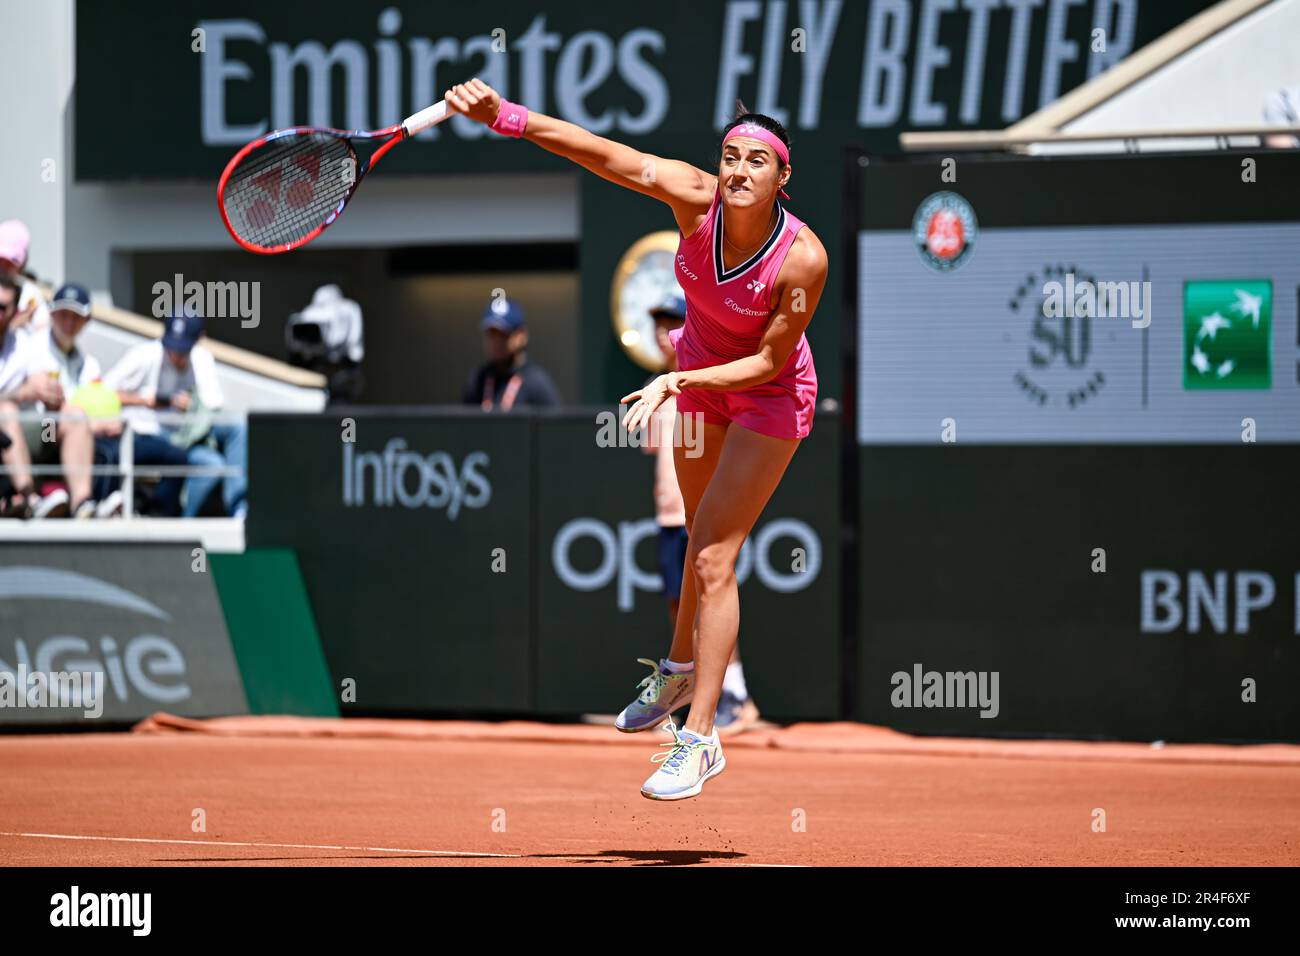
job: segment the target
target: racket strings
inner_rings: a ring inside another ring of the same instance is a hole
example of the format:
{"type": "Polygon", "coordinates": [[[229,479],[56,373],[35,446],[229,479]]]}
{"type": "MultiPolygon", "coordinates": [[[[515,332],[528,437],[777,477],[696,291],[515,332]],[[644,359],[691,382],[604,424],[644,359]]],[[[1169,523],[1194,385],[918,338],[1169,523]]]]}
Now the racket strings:
{"type": "Polygon", "coordinates": [[[299,242],[338,215],[359,173],[355,152],[346,140],[317,132],[282,137],[268,143],[247,155],[230,175],[222,199],[228,221],[237,235],[247,242],[267,249],[299,242]]]}

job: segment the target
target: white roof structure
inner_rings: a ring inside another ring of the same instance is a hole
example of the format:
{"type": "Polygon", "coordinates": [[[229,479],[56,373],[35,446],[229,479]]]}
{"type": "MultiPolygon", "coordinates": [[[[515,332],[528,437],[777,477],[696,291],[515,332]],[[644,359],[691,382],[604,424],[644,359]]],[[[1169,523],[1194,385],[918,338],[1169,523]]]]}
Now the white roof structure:
{"type": "Polygon", "coordinates": [[[1007,149],[1036,154],[1203,149],[1230,146],[1254,146],[1265,140],[1271,146],[1300,146],[1300,123],[1279,118],[1286,110],[1265,109],[1270,100],[1300,103],[1300,0],[1223,0],[1129,56],[1116,66],[1004,130],[904,133],[901,138],[905,150],[918,151],[1007,149]]]}

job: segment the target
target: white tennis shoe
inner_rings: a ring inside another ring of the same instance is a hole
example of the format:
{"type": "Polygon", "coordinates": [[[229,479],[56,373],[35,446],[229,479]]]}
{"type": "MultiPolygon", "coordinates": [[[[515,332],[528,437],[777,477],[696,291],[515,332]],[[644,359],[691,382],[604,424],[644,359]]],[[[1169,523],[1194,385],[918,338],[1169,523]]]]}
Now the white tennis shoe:
{"type": "Polygon", "coordinates": [[[670,722],[665,728],[673,737],[673,741],[663,745],[667,750],[652,756],[651,760],[662,764],[647,780],[641,789],[642,796],[656,800],[678,800],[693,797],[701,792],[704,782],[722,772],[726,763],[721,744],[715,731],[712,741],[684,729],[680,730],[670,722]]]}

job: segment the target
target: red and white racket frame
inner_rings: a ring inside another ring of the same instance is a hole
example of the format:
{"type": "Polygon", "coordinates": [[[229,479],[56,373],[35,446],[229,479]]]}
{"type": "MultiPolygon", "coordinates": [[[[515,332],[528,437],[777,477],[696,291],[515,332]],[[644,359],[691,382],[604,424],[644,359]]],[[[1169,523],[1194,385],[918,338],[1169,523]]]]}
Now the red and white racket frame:
{"type": "Polygon", "coordinates": [[[445,100],[439,102],[410,116],[395,126],[373,131],[349,131],[330,128],[299,126],[273,131],[254,140],[239,150],[225,167],[217,185],[217,204],[222,221],[232,238],[247,251],[263,255],[281,254],[302,247],[317,237],[337,219],[356,191],[362,179],[393,146],[447,119],[450,115],[445,100]],[[273,247],[259,246],[240,237],[232,227],[224,208],[224,192],[230,176],[248,154],[266,144],[287,136],[301,135],[306,133],[313,133],[349,140],[390,138],[377,149],[365,163],[360,163],[351,186],[338,205],[317,228],[295,242],[273,247]]]}

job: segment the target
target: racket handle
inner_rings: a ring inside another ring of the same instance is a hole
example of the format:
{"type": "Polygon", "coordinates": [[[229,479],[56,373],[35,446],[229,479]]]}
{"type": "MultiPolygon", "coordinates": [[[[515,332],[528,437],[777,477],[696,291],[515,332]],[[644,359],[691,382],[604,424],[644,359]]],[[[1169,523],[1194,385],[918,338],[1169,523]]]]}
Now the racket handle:
{"type": "Polygon", "coordinates": [[[449,116],[446,101],[439,102],[406,118],[401,125],[407,136],[412,136],[441,122],[449,116]]]}

